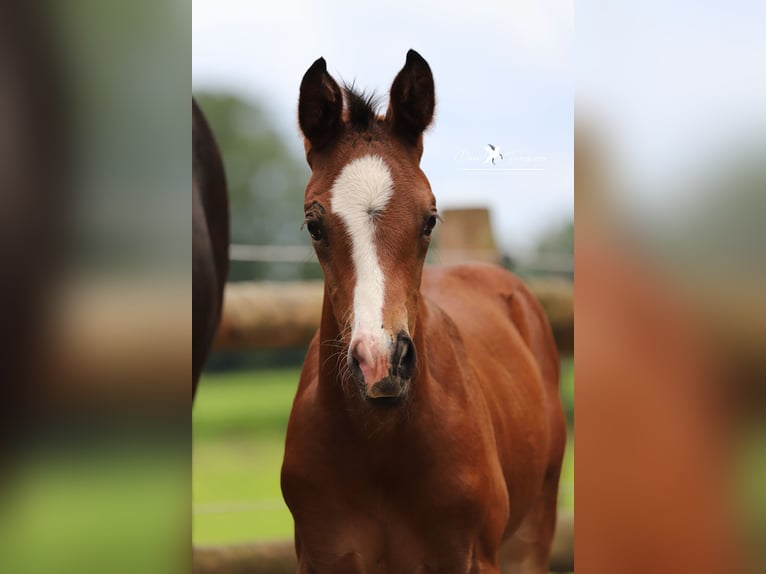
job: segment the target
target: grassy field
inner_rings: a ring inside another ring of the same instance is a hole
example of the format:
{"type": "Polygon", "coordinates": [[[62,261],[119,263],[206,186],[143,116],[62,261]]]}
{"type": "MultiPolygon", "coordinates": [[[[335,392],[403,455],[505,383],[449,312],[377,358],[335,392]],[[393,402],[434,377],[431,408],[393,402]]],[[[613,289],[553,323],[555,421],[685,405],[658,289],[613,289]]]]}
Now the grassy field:
{"type": "Polygon", "coordinates": [[[282,500],[279,482],[279,473],[283,452],[285,429],[299,374],[299,369],[278,370],[204,376],[196,400],[193,418],[193,477],[194,543],[217,543],[292,537],[292,518],[282,500]]]}
{"type": "MultiPolygon", "coordinates": [[[[193,415],[193,536],[195,544],[229,543],[288,538],[292,536],[292,519],[281,497],[279,475],[283,451],[285,429],[300,369],[204,375],[199,389],[193,415]]],[[[560,507],[573,508],[573,443],[571,437],[562,475],[560,507]]],[[[562,368],[563,395],[568,403],[573,383],[573,368],[570,360],[562,368]]]]}

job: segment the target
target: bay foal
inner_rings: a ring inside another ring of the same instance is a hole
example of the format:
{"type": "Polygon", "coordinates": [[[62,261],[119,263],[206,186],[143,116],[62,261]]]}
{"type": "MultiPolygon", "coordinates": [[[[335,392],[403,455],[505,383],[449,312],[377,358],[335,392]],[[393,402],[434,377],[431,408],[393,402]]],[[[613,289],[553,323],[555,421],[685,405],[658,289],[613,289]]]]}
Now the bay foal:
{"type": "Polygon", "coordinates": [[[376,116],[374,101],[347,88],[342,90],[327,72],[324,59],[317,60],[305,74],[300,88],[299,120],[312,173],[305,194],[305,221],[324,273],[325,287],[321,326],[308,351],[289,422],[282,473],[282,491],[295,520],[295,541],[300,573],[499,573],[499,553],[504,553],[516,572],[545,573],[555,521],[558,480],[565,439],[565,425],[558,397],[558,356],[545,314],[518,277],[488,264],[424,268],[424,259],[438,215],[429,183],[419,166],[423,132],[431,122],[434,108],[434,83],[429,65],[412,49],[391,88],[386,116],[376,116]]]}

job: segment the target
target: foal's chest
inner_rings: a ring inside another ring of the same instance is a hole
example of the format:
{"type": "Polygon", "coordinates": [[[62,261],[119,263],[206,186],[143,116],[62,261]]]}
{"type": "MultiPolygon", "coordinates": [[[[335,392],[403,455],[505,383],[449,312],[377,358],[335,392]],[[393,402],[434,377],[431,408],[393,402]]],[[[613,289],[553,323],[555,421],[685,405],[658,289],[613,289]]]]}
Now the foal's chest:
{"type": "Polygon", "coordinates": [[[301,572],[344,574],[423,574],[428,573],[451,574],[468,574],[479,570],[475,558],[475,543],[476,533],[460,532],[446,532],[444,526],[434,522],[420,531],[412,525],[402,523],[398,525],[372,524],[370,520],[348,521],[341,529],[344,533],[339,532],[331,548],[317,547],[301,542],[301,572]]]}
{"type": "Polygon", "coordinates": [[[462,478],[460,469],[433,468],[429,470],[422,469],[419,474],[408,474],[405,466],[388,472],[354,475],[351,468],[345,469],[348,474],[338,474],[310,488],[322,496],[313,501],[310,513],[297,509],[302,563],[308,568],[301,572],[365,574],[449,573],[466,574],[476,571],[477,549],[482,541],[493,536],[485,531],[494,521],[487,515],[492,512],[483,499],[482,485],[462,478]]]}

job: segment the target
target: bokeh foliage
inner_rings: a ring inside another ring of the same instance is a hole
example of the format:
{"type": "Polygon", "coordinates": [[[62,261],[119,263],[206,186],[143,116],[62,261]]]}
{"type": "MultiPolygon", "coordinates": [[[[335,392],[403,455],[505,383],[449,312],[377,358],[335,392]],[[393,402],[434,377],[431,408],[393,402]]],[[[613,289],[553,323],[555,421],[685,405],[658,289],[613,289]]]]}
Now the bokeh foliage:
{"type": "MultiPolygon", "coordinates": [[[[307,254],[311,254],[306,231],[301,229],[303,218],[303,197],[309,171],[304,159],[287,145],[287,136],[277,130],[266,106],[256,101],[247,101],[231,94],[199,92],[195,96],[213,130],[224,161],[229,194],[232,244],[261,245],[305,245],[307,254]]],[[[230,268],[229,281],[270,279],[285,280],[320,277],[319,267],[314,264],[232,261],[230,268]]],[[[295,139],[299,137],[296,127],[295,139]]]]}

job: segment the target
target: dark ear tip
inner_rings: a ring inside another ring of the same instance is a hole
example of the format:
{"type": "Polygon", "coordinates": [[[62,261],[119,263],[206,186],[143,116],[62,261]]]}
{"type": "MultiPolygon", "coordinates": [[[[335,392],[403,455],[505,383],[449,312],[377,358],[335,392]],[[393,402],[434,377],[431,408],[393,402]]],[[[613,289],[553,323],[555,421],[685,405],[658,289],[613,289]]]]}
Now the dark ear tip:
{"type": "Polygon", "coordinates": [[[326,63],[324,58],[320,57],[308,68],[303,77],[301,84],[301,89],[306,86],[314,82],[316,82],[326,74],[326,63]]]}
{"type": "Polygon", "coordinates": [[[312,64],[307,73],[310,72],[326,72],[327,68],[325,59],[322,57],[320,57],[312,64]]]}
{"type": "Polygon", "coordinates": [[[406,56],[406,64],[419,63],[423,63],[427,65],[427,63],[423,57],[419,53],[413,49],[409,49],[406,56]]]}

